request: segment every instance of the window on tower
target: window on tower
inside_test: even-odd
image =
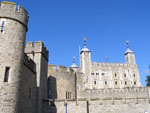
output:
[[[103,76],[106,74],[104,73],[100,74]]]
[[[4,82],[8,82],[9,76],[10,67],[6,67],[5,72]]]
[[[94,82],[95,86],[96,84],[96,79]]]
[[[96,73],[96,75],[99,75],[99,73]]]
[[[92,75],[94,75],[93,71],[91,74]]]
[[[126,77],[126,74],[124,74],[124,77]]]
[[[4,23],[5,23],[3,20],[0,27],[2,33],[4,28]]]
[[[136,81],[135,80],[134,85],[136,85]]]

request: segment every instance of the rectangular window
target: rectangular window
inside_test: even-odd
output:
[[[95,86],[96,85],[96,81],[94,81]]]
[[[107,85],[107,81],[105,81],[105,85]]]
[[[29,101],[31,98],[31,87],[29,90]]]
[[[66,92],[66,99],[68,99],[68,92]]]
[[[94,73],[91,73],[91,75],[94,75]]]
[[[106,73],[102,73],[102,76],[106,75],[104,74]]]
[[[5,74],[4,82],[8,82],[9,76],[10,67],[6,67]]]
[[[96,73],[96,75],[99,75],[99,73]]]
[[[3,32],[4,26],[4,21],[2,21],[0,28],[1,26],[1,32]]]

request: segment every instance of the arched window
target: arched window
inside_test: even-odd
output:
[[[126,74],[124,74],[124,77],[126,77]]]

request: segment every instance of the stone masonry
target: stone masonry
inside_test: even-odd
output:
[[[125,53],[125,63],[111,63],[107,62],[103,63],[92,63],[91,58],[91,51],[87,48],[86,43],[86,37],[84,40],[84,48],[80,52],[80,64],[79,68],[75,63],[75,56],[74,59],[73,64],[70,68],[60,65],[56,67],[55,65],[51,64],[48,65],[49,56],[49,52],[45,46],[42,41],[28,42],[25,46],[26,34],[28,30],[28,13],[22,6],[18,6],[12,2],[2,1],[0,4],[0,72],[1,70],[0,79],[0,113],[150,113],[150,88],[148,87],[143,88],[140,82],[140,75],[138,69],[138,65],[136,64],[135,55],[129,48],[129,43],[127,40],[127,49]]]

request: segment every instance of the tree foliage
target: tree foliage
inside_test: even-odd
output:
[[[146,77],[146,81],[145,79],[146,85],[146,86],[150,86],[150,75],[149,75],[147,76]]]

